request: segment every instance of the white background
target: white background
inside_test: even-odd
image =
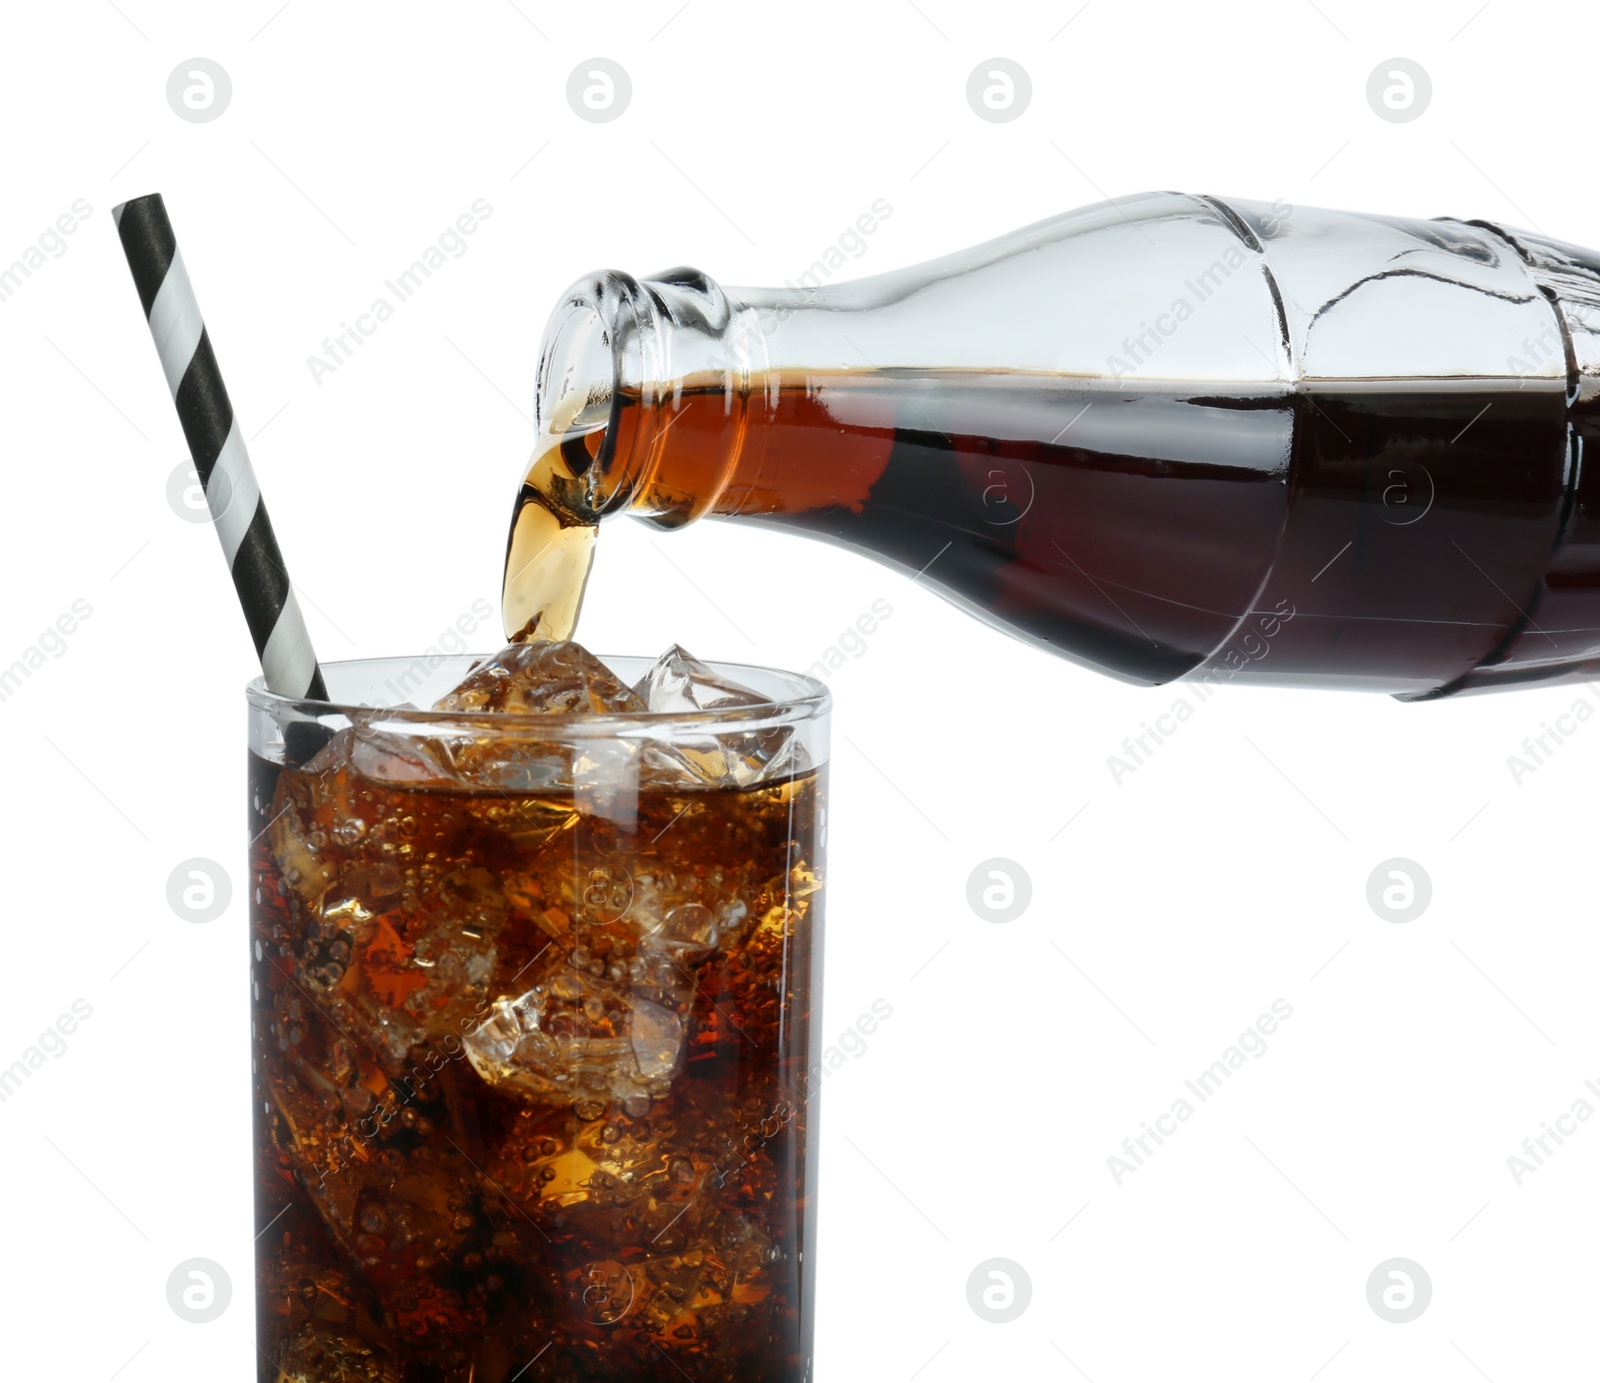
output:
[[[0,664],[9,664],[79,598],[94,613],[1,707],[8,906],[0,978],[0,1067],[80,997],[94,1014],[0,1109],[8,1376],[167,1381],[252,1378],[243,861],[244,684],[253,656],[210,531],[174,516],[164,486],[186,452],[109,216],[123,198],[163,191],[322,657],[414,653],[498,584],[505,523],[530,438],[539,333],[556,294],[584,270],[696,264],[724,283],[776,283],[801,271],[878,197],[894,207],[852,272],[900,267],[1101,197],[1165,187],[1420,216],[1493,217],[1597,245],[1585,10],[1505,3],[1061,4],[610,5],[210,4],[88,0],[8,9],[0,76],[6,147],[0,265],[18,256],[79,197],[93,214],[0,308],[6,466]],[[1600,1127],[1587,1123],[1518,1187],[1505,1160],[1600,1079],[1592,869],[1596,722],[1517,786],[1506,757],[1586,690],[1562,688],[1420,706],[1352,695],[1225,689],[1118,787],[1105,759],[1176,693],[1129,688],[1008,641],[884,568],[819,544],[709,524],[668,536],[622,522],[605,532],[582,635],[597,651],[653,653],[676,638],[700,656],[806,668],[880,596],[894,613],[836,676],[826,1034],[885,999],[895,1014],[826,1086],[818,1378],[969,1380],[990,1369],[1019,1379],[1536,1379],[1591,1370]],[[1106,1161],[1278,997],[1295,1009],[1260,1056],[1119,1187]],[[315,383],[306,361],[478,197],[494,207],[476,236],[341,369]],[[194,855],[224,862],[237,887],[223,918],[195,926],[167,907],[167,875]],[[565,103],[568,72],[598,54],[632,74],[632,106],[612,124],[585,124]],[[190,1325],[166,1305],[168,1272],[192,1256],[224,1265],[236,1298],[214,1325]],[[997,54],[1028,68],[1034,99],[1014,123],[986,124],[965,103],[968,73]],[[1398,55],[1428,69],[1434,102],[1414,123],[1380,121],[1365,101],[1368,73]],[[1000,855],[1032,876],[1032,906],[1009,925],[981,921],[965,901],[969,872]],[[202,55],[232,75],[232,105],[215,122],[185,123],[166,104],[168,73]],[[1433,1304],[1410,1325],[1382,1321],[1365,1299],[1371,1269],[1399,1255],[1427,1269]],[[994,1256],[1020,1263],[1033,1282],[1029,1310],[998,1326],[967,1307],[968,1273]],[[1401,926],[1367,906],[1368,874],[1397,855],[1428,871],[1433,903]]]

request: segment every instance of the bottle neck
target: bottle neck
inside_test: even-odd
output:
[[[546,487],[579,522],[594,523],[623,511],[665,528],[678,528],[706,515],[759,514],[791,506],[798,492],[816,503],[805,477],[819,437],[800,413],[826,410],[820,396],[808,411],[804,382],[822,362],[835,361],[829,376],[874,374],[876,361],[839,359],[851,336],[843,313],[853,306],[830,288],[723,288],[701,272],[684,267],[646,280],[611,271],[581,281],[568,291],[548,326],[539,369],[537,409]],[[893,427],[887,410],[870,409],[861,421],[870,435]],[[854,449],[877,454],[881,437],[859,440]],[[834,449],[852,450],[852,443],[832,429]]]

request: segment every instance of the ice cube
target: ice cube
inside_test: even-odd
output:
[[[282,774],[265,840],[283,878],[289,925],[280,957],[273,962],[301,994],[394,1074],[405,1068],[409,1049],[459,1035],[463,1018],[483,1010],[510,906],[500,883],[501,864],[515,854],[511,843],[489,824],[454,807],[450,795],[405,791],[405,784],[386,785],[355,772],[357,738],[347,731],[335,742],[348,757],[342,765],[331,755],[318,774]]]
[[[350,766],[365,778],[376,783],[408,785],[414,787],[448,785],[454,778],[440,742],[425,737],[388,733],[375,728],[364,717],[351,728],[348,749]]]
[[[421,1062],[399,1081],[388,1077],[296,988],[286,985],[275,997],[271,1031],[277,1053],[263,1062],[271,1138],[279,1169],[291,1171],[333,1242],[367,1285],[392,1300],[425,1292],[432,1302],[425,1318],[397,1323],[402,1334],[436,1334],[448,1326],[458,1333],[480,1322],[478,1311],[450,1289],[430,1282],[427,1275],[448,1270],[479,1233],[473,1210],[478,1184],[474,1167],[451,1141],[449,1083],[474,1080],[457,1056],[434,1070]]]
[[[635,1066],[645,1083],[670,1078],[679,1069],[683,1055],[684,1019],[680,1013],[664,1005],[636,998],[630,1005],[631,1026],[629,1036]]]
[[[809,759],[787,725],[747,731],[734,725],[723,728],[708,727],[705,735],[683,735],[649,744],[643,752],[642,780],[652,787],[688,786],[739,787],[793,776],[809,767]],[[633,689],[650,711],[682,714],[768,705],[770,699],[722,676],[675,643],[654,663]]]
[[[453,735],[444,750],[451,773],[464,782],[520,793],[573,788],[582,808],[630,821],[638,785],[638,747],[628,740],[565,741],[557,734],[547,741],[529,735],[505,736],[486,731],[483,735]],[[465,679],[436,703],[435,710],[470,713],[565,714],[624,714],[644,710],[644,704],[608,667],[576,643],[538,641],[511,645],[474,666]]]
[[[571,950],[564,963],[518,996],[496,998],[487,1017],[462,1040],[474,1069],[486,1081],[539,1102],[573,1106],[581,1116],[635,1099],[664,1096],[683,1065],[693,992],[691,973],[671,964],[653,964],[640,956],[622,970],[621,979],[592,975],[581,948]]]
[[[323,786],[352,771],[373,784],[416,788],[449,786],[462,783],[450,760],[446,742],[432,735],[399,733],[382,727],[388,710],[358,708],[351,711],[351,725],[333,735],[314,757],[299,770],[312,781]]]
[[[597,714],[634,712],[646,709],[644,700],[619,680],[605,664],[574,641],[535,641],[510,645],[474,666],[465,679],[436,703],[435,710],[464,712],[497,711],[544,714],[591,713]]]
[[[750,689],[723,678],[707,665],[695,658],[679,645],[675,644],[660,656],[632,690],[651,712],[689,712],[735,706],[753,706],[762,704],[769,699]]]

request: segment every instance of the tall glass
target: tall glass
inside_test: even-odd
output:
[[[537,1380],[730,1380],[796,1383],[811,1376],[816,1157],[814,1009],[820,994],[828,692],[812,679],[765,669],[721,665],[715,671],[759,694],[710,711],[577,715],[418,712],[463,677],[473,660],[435,657],[326,664],[329,703],[295,702],[249,687],[253,1017],[259,1377],[274,1383],[527,1383]],[[648,659],[605,659],[626,682],[643,675]]]

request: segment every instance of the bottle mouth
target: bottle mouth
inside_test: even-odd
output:
[[[753,372],[759,377],[764,367],[744,333],[731,330],[737,310],[723,290],[701,271],[681,267],[644,280],[619,271],[600,271],[577,281],[564,293],[545,329],[537,376],[536,416],[541,454],[559,448],[570,481],[563,499],[575,520],[592,523],[627,508],[661,526],[676,527],[711,510],[726,483],[737,447]],[[697,399],[701,409],[714,400],[723,419],[714,462],[691,494],[678,484],[660,485],[672,428]]]
[[[644,382],[636,307],[640,286],[630,276],[609,270],[578,281],[563,294],[546,327],[537,373],[536,414],[539,452],[559,448],[573,481],[563,498],[575,517],[593,523],[611,509],[627,503],[629,486],[619,486],[618,442],[624,397]]]

